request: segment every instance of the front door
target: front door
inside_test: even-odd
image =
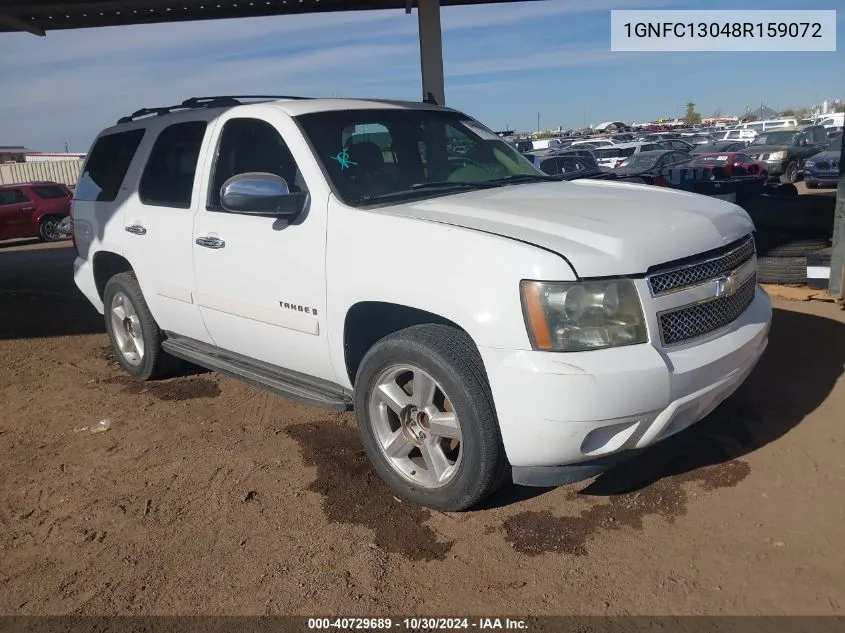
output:
[[[337,382],[330,362],[325,321],[326,297],[325,262],[326,228],[326,196],[313,197],[302,215],[290,223],[283,219],[226,212],[220,205],[220,190],[225,180],[237,174],[255,172],[272,173],[285,179],[291,191],[309,191],[302,168],[294,159],[294,155],[309,155],[308,147],[294,123],[282,114],[267,113],[267,120],[227,114],[220,118],[221,131],[205,189],[208,197],[196,216],[194,227],[194,263],[198,303],[205,323],[216,346],[280,367]],[[310,171],[312,183],[317,176],[317,171]]]
[[[0,239],[10,239],[37,236],[37,229],[33,223],[34,203],[18,188],[0,190]]]
[[[137,192],[130,197],[123,209],[126,252],[138,278],[151,311],[161,329],[209,343],[210,339],[194,297],[192,238],[193,219],[199,200],[195,179],[199,159],[207,145],[204,141],[208,124],[203,120],[176,123],[162,129],[155,138],[145,139],[145,143],[152,143],[147,164],[143,166]]]

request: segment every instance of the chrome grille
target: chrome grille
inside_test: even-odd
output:
[[[664,346],[669,346],[691,340],[723,328],[738,318],[748,307],[754,299],[756,287],[756,274],[750,277],[730,296],[715,298],[699,303],[666,311],[658,314],[661,339]]]
[[[704,260],[673,268],[664,272],[656,272],[649,275],[648,281],[652,296],[658,296],[703,282],[735,269],[750,259],[755,254],[755,244],[752,236],[748,236],[743,241],[728,247],[727,252],[715,253],[708,258],[703,254]]]

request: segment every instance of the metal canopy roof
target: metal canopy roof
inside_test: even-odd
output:
[[[180,0],[72,0],[61,2],[46,0],[0,0],[0,32],[26,31],[40,36],[51,30],[144,24],[199,20],[358,10],[409,9],[417,5],[417,0]],[[494,3],[514,0],[440,0],[443,6]]]

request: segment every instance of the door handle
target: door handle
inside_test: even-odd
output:
[[[195,241],[197,245],[213,249],[220,249],[225,247],[225,241],[217,237],[205,236],[203,237],[197,237]]]
[[[133,224],[125,227],[125,230],[130,233],[137,235],[145,235],[147,232],[146,228],[139,224]]]

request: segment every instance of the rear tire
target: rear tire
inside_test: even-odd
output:
[[[165,338],[154,319],[143,296],[141,289],[133,272],[124,272],[111,277],[106,284],[103,295],[105,324],[118,363],[132,377],[143,381],[162,377],[171,373],[180,365],[180,361],[166,354],[161,344]]]
[[[52,242],[59,241],[62,237],[59,228],[62,218],[58,216],[46,216],[40,220],[38,230],[40,239],[45,242]]]
[[[381,339],[367,352],[358,369],[355,386],[355,408],[362,442],[376,472],[401,499],[443,511],[460,511],[472,507],[494,492],[506,478],[508,466],[498,426],[491,392],[481,358],[471,338],[466,333],[449,326],[428,324],[409,327]]]

